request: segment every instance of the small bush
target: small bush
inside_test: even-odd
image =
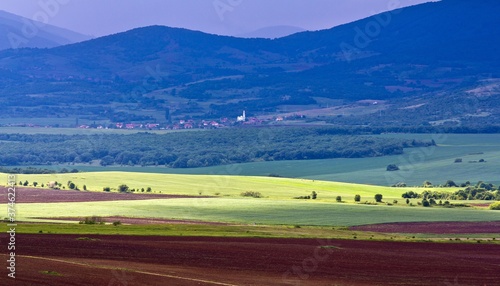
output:
[[[262,196],[260,192],[250,191],[245,191],[247,192],[243,192],[242,191],[241,196],[245,197],[262,198]]]
[[[336,199],[337,202],[342,202],[342,197],[341,196],[337,196]]]
[[[376,202],[382,202],[383,196],[382,194],[376,194],[374,197]]]
[[[317,197],[317,193],[314,191],[312,191],[311,195],[311,199],[315,200]]]
[[[489,206],[490,211],[491,210],[500,210],[500,202],[496,202],[492,204]]]
[[[294,197],[294,199],[311,199],[311,197],[309,196],[297,196],[299,197]]]
[[[129,187],[125,184],[120,185],[118,187],[118,191],[121,193],[125,193],[129,192]]]
[[[360,202],[361,201],[361,197],[358,193],[356,196],[355,194],[354,201],[356,202]]]
[[[425,207],[430,207],[431,204],[430,203],[427,199],[423,199],[422,201],[422,205]]]
[[[104,187],[103,190],[105,192],[110,192],[111,190],[111,188],[109,187]]]
[[[117,221],[113,222],[113,225],[116,226],[121,225],[121,221]]]
[[[386,170],[389,171],[398,171],[399,169],[399,167],[395,164],[391,164],[387,166]]]
[[[104,224],[104,222],[101,217],[93,216],[91,217],[87,217],[82,221],[79,222],[79,224],[86,224],[90,225],[97,224]]]

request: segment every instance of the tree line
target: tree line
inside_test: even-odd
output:
[[[325,127],[304,128],[300,127],[284,127],[282,128],[238,128],[204,131],[177,132],[165,134],[158,134],[145,132],[127,135],[109,134],[90,135],[0,134],[0,165],[6,166],[27,165],[42,165],[68,163],[82,164],[94,162],[98,162],[103,166],[118,165],[165,166],[175,168],[186,168],[203,167],[227,164],[263,161],[374,157],[378,156],[402,154],[404,148],[432,146],[435,142],[403,139],[379,138],[368,136],[339,134],[338,130]]]

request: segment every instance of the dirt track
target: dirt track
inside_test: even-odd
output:
[[[93,240],[82,240],[76,235],[19,235],[17,239],[17,278],[14,284],[7,277],[6,268],[2,267],[0,285],[224,285],[437,285],[497,285],[500,280],[500,245],[474,244],[408,243],[335,240],[295,239],[156,237],[124,236],[88,236]],[[6,245],[6,236],[2,235],[1,244]],[[2,253],[0,260],[5,261],[7,257]],[[53,276],[42,271],[55,271]],[[128,269],[123,271],[114,268]]]

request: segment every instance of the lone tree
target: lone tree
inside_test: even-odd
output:
[[[358,193],[356,196],[355,194],[354,201],[356,202],[360,202],[361,201],[361,197]]]
[[[444,187],[458,187],[458,185],[452,180],[448,180],[444,185]]]
[[[432,183],[428,181],[424,181],[423,186],[425,188],[432,188],[433,187]]]
[[[399,167],[395,164],[391,164],[387,166],[386,170],[389,171],[398,171],[399,169]]]
[[[311,195],[311,199],[315,200],[317,197],[317,193],[314,191],[312,191]]]
[[[376,194],[374,197],[376,202],[382,202],[383,196],[382,194]]]
[[[125,193],[129,191],[129,187],[125,184],[121,184],[123,185],[118,186],[118,191],[121,193]]]
[[[341,196],[337,196],[336,199],[337,202],[342,202],[342,197]]]

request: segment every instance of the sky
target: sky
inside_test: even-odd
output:
[[[87,35],[97,37],[125,31],[135,28],[153,25],[161,25],[184,28],[222,35],[238,35],[254,31],[266,27],[281,25],[299,27],[306,30],[315,30],[326,29],[373,15],[377,13],[431,1],[432,0],[0,0],[0,9],[12,13],[78,32]]]

